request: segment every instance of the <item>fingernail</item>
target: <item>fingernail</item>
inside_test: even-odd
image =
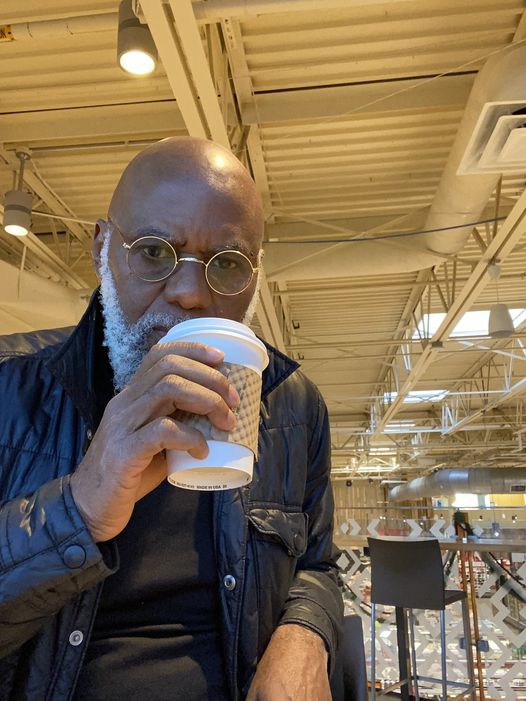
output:
[[[235,427],[237,420],[236,416],[233,412],[229,411],[227,419],[227,423],[229,428],[229,430],[231,430]]]
[[[208,351],[209,355],[213,361],[222,361],[224,358],[224,352],[216,348],[212,347],[208,347]]]
[[[232,384],[229,388],[228,397],[228,401],[229,405],[233,408],[238,407],[240,403],[240,398],[239,394],[236,389]]]

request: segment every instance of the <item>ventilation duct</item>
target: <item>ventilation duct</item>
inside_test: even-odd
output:
[[[480,219],[502,172],[506,170],[504,162],[499,170],[468,174],[464,163],[462,174],[458,174],[467,152],[473,152],[473,134],[486,132],[486,144],[495,130],[488,127],[492,119],[497,127],[498,117],[513,115],[513,120],[506,127],[501,124],[493,139],[493,151],[502,141],[502,147],[498,153],[503,161],[514,159],[514,166],[526,172],[526,156],[517,164],[518,151],[510,156],[512,145],[519,142],[521,151],[526,132],[520,125],[524,122],[521,106],[526,106],[526,46],[521,43],[509,47],[489,59],[476,77],[452,148],[433,201],[425,219],[417,216],[406,221],[407,228],[439,229],[469,223]],[[328,274],[332,277],[342,277],[411,272],[439,264],[448,256],[461,250],[470,234],[470,227],[416,236],[410,238],[334,245],[271,243],[265,245],[265,269],[268,280],[300,280],[319,279]],[[490,105],[500,105],[498,112],[491,112]],[[484,150],[480,142],[476,148]]]
[[[443,496],[458,493],[491,494],[499,494],[522,493],[526,492],[526,468],[468,468],[464,469],[450,469],[440,470],[430,475],[418,478],[399,486],[393,487],[389,492],[389,501],[410,501],[426,497]]]

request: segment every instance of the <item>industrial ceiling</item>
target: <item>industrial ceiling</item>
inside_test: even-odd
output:
[[[31,150],[24,184],[34,195],[34,214],[32,233],[22,240],[0,232],[0,333],[74,323],[96,282],[89,259],[92,222],[106,214],[111,193],[125,164],[146,145],[169,135],[201,135],[230,146],[251,170],[264,201],[266,217],[266,278],[255,327],[264,337],[299,360],[305,373],[319,385],[331,413],[334,477],[405,478],[445,466],[513,466],[526,464],[523,447],[526,362],[526,285],[525,186],[526,158],[521,119],[526,102],[526,0],[389,0],[169,0],[141,0],[136,9],[152,33],[161,59],[154,74],[139,79],[123,72],[116,63],[117,0],[4,0],[0,8],[0,187],[10,190],[18,164],[16,149]],[[468,328],[465,313],[488,310],[498,299],[517,317],[514,335],[496,340],[487,335],[484,321]],[[488,129],[498,122],[515,127],[508,151]],[[471,157],[489,136],[494,153],[480,169]],[[498,285],[488,274],[488,265],[497,260],[502,270]]]

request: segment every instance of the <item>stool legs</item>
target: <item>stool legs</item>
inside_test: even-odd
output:
[[[469,692],[470,701],[476,701],[471,639],[471,634],[469,623],[467,602],[464,598],[461,603],[464,633],[464,637],[466,644],[466,654],[467,668],[470,687]],[[408,609],[411,668],[415,701],[420,701],[418,683],[416,653],[416,642],[413,609]],[[445,608],[439,611],[440,619],[442,690],[442,701],[447,701],[447,652],[445,618]],[[371,603],[371,701],[376,701],[376,629],[375,625],[376,615],[376,605]]]
[[[447,701],[447,662],[446,658],[447,654],[446,642],[445,619],[445,608],[440,611],[440,621],[441,643],[441,655],[442,677],[442,697],[443,701]]]
[[[376,701],[376,662],[375,639],[375,618],[376,606],[373,602],[371,605],[371,701]]]
[[[461,602],[462,606],[462,613],[465,647],[467,667],[468,679],[470,686],[470,697],[471,701],[476,701],[475,688],[474,668],[473,663],[473,657],[471,639],[471,632],[469,624],[468,609],[467,599],[463,599]]]
[[[414,693],[415,697],[415,701],[420,701],[418,683],[416,653],[415,633],[414,626],[414,617],[413,610],[409,608],[409,625],[410,633],[411,655],[412,670]]]

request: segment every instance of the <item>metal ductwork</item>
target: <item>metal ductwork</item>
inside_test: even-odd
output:
[[[405,224],[408,229],[438,229],[473,222],[480,219],[499,178],[499,173],[468,175],[456,175],[484,106],[488,103],[526,102],[526,46],[521,43],[509,47],[488,60],[475,79],[458,131],[435,196],[425,218],[417,213],[412,220],[408,217]],[[411,272],[434,266],[442,262],[444,258],[461,250],[471,232],[470,227],[415,236],[410,238],[354,243],[325,244],[269,243],[265,245],[265,268],[268,280],[300,280],[319,279],[329,272],[332,277],[346,277]]]
[[[526,468],[468,468],[464,469],[450,469],[440,470],[430,475],[418,478],[404,484],[392,488],[389,492],[389,501],[410,501],[427,497],[435,497],[459,493],[490,494],[499,494],[522,493],[526,492]]]

